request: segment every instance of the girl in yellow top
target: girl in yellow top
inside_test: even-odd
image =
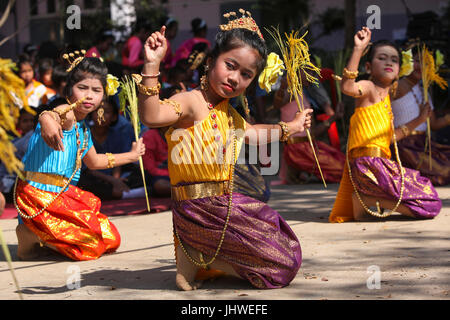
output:
[[[216,38],[216,45],[206,61],[207,72],[200,87],[188,92],[179,93],[164,101],[159,100],[157,76],[167,49],[167,41],[164,35],[165,27],[151,35],[145,43],[145,61],[142,72],[143,81],[139,84],[139,111],[142,122],[149,127],[171,126],[166,135],[169,156],[168,163],[170,180],[172,185],[173,215],[177,264],[176,285],[183,290],[196,289],[195,277],[199,270],[211,268],[246,279],[257,288],[278,288],[288,285],[296,275],[301,263],[301,249],[297,237],[280,215],[263,202],[233,191],[233,170],[242,142],[268,143],[272,139],[286,139],[291,134],[302,131],[310,126],[310,111],[299,112],[293,121],[278,125],[248,124],[227,101],[242,94],[263,69],[266,63],[267,49],[258,28],[251,17],[242,16],[241,23],[222,26]],[[263,136],[268,133],[268,139],[264,141]]]
[[[416,218],[432,218],[438,214],[442,205],[437,193],[429,179],[422,177],[418,171],[406,168],[401,171],[401,164],[397,155],[397,163],[391,160],[390,144],[406,136],[401,128],[394,129],[389,93],[393,84],[396,80],[400,69],[400,52],[394,45],[386,41],[380,41],[373,44],[370,48],[367,61],[365,67],[370,76],[369,80],[363,80],[355,82],[360,59],[371,38],[371,32],[366,26],[354,36],[355,47],[347,66],[344,70],[341,86],[343,93],[357,98],[355,111],[350,120],[349,134],[347,150],[347,162],[335,202],[329,218],[329,222],[342,222],[354,220],[366,220],[372,216],[385,217],[392,211]],[[420,123],[421,119],[417,118],[405,124],[410,131]],[[384,209],[392,210],[384,213]],[[376,206],[376,210],[369,209]]]

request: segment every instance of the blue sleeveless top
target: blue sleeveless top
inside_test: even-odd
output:
[[[24,170],[33,172],[50,173],[60,175],[70,178],[75,168],[77,149],[77,141],[75,125],[69,131],[63,130],[63,142],[65,151],[57,151],[51,148],[46,144],[41,135],[41,126],[38,124],[29,142],[26,154],[22,160],[24,164]],[[88,141],[86,150],[82,153],[82,159],[93,144],[90,130],[83,121],[78,122],[78,130],[81,144],[80,149],[84,143],[84,128],[86,128]],[[42,190],[52,192],[59,192],[62,188],[57,186],[39,183],[27,180],[30,185]],[[72,179],[71,184],[76,185],[80,177],[80,168]]]

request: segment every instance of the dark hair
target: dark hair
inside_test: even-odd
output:
[[[56,65],[53,70],[52,73],[52,77],[51,75],[52,82],[55,86],[59,86],[62,82],[67,81],[67,77],[68,75],[64,67],[60,65]]]
[[[52,59],[48,58],[44,58],[40,60],[39,61],[39,74],[41,75],[46,72],[53,69],[53,66],[54,62]]]
[[[29,65],[33,66],[33,62],[31,58],[28,54],[24,53],[20,55],[19,55],[17,63],[17,68],[20,70],[21,65],[24,64],[31,64]]]
[[[96,37],[95,44],[99,44],[108,40],[111,39],[114,41],[115,38],[111,30],[105,29],[103,29],[98,33]]]
[[[216,36],[216,41],[215,46],[211,52],[209,56],[213,61],[214,64],[220,54],[227,52],[234,49],[243,47],[247,45],[248,46],[256,50],[259,54],[261,58],[258,62],[257,67],[257,74],[261,73],[264,68],[266,64],[267,54],[267,48],[264,40],[260,38],[258,34],[254,32],[247,29],[239,28],[230,30],[218,32]]]
[[[193,18],[195,19],[191,20],[191,31],[195,34],[196,34],[204,30],[207,30],[207,25],[205,21],[203,19],[199,18]]]
[[[376,49],[379,47],[384,46],[388,46],[392,47],[397,51],[399,58],[399,64],[401,67],[402,60],[402,56],[400,48],[394,43],[388,40],[381,40],[374,42],[370,47],[366,55],[367,56],[366,61],[371,63],[375,55]]]
[[[105,64],[98,58],[90,57],[86,57],[88,58],[83,58],[79,64],[75,66],[73,70],[68,74],[67,80],[67,84],[65,87],[63,92],[66,97],[70,97],[72,94],[72,87],[77,83],[85,79],[87,75],[91,75],[95,77],[100,80],[104,89],[104,100],[106,96],[106,90],[105,92],[106,84],[106,79],[108,70]]]

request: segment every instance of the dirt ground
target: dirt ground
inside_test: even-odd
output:
[[[435,219],[417,221],[399,216],[392,216],[382,221],[330,224],[327,219],[337,191],[337,185],[330,185],[325,189],[322,184],[292,185],[273,186],[269,204],[285,218],[298,236],[302,247],[303,261],[297,276],[288,287],[274,290],[257,290],[243,280],[227,277],[205,282],[200,290],[189,292],[178,291],[175,285],[175,267],[171,212],[143,215],[114,217],[110,219],[117,225],[122,237],[122,245],[116,253],[104,256],[95,261],[75,262],[54,254],[35,261],[18,261],[17,256],[16,219],[0,221],[0,225],[12,256],[14,269],[25,300],[101,300],[105,299],[124,300],[209,300],[213,299],[232,300],[266,299],[271,300],[316,300],[327,299],[344,300],[412,299],[416,300],[439,299],[450,299],[450,187],[437,188],[443,203],[442,211]],[[19,300],[9,269],[2,253],[0,259],[0,300]]]

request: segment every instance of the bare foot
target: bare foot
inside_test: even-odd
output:
[[[39,254],[42,245],[37,235],[36,235],[27,227],[23,224],[19,224],[16,228],[16,233],[18,240],[18,246],[17,255],[20,260],[30,260],[36,258]]]
[[[176,284],[179,289],[185,291],[189,291],[199,289],[202,283],[194,281],[198,268],[187,258],[186,254],[182,250],[180,245],[176,246],[177,254],[177,265]],[[186,249],[191,257],[198,257],[198,252],[184,244],[185,249]]]

